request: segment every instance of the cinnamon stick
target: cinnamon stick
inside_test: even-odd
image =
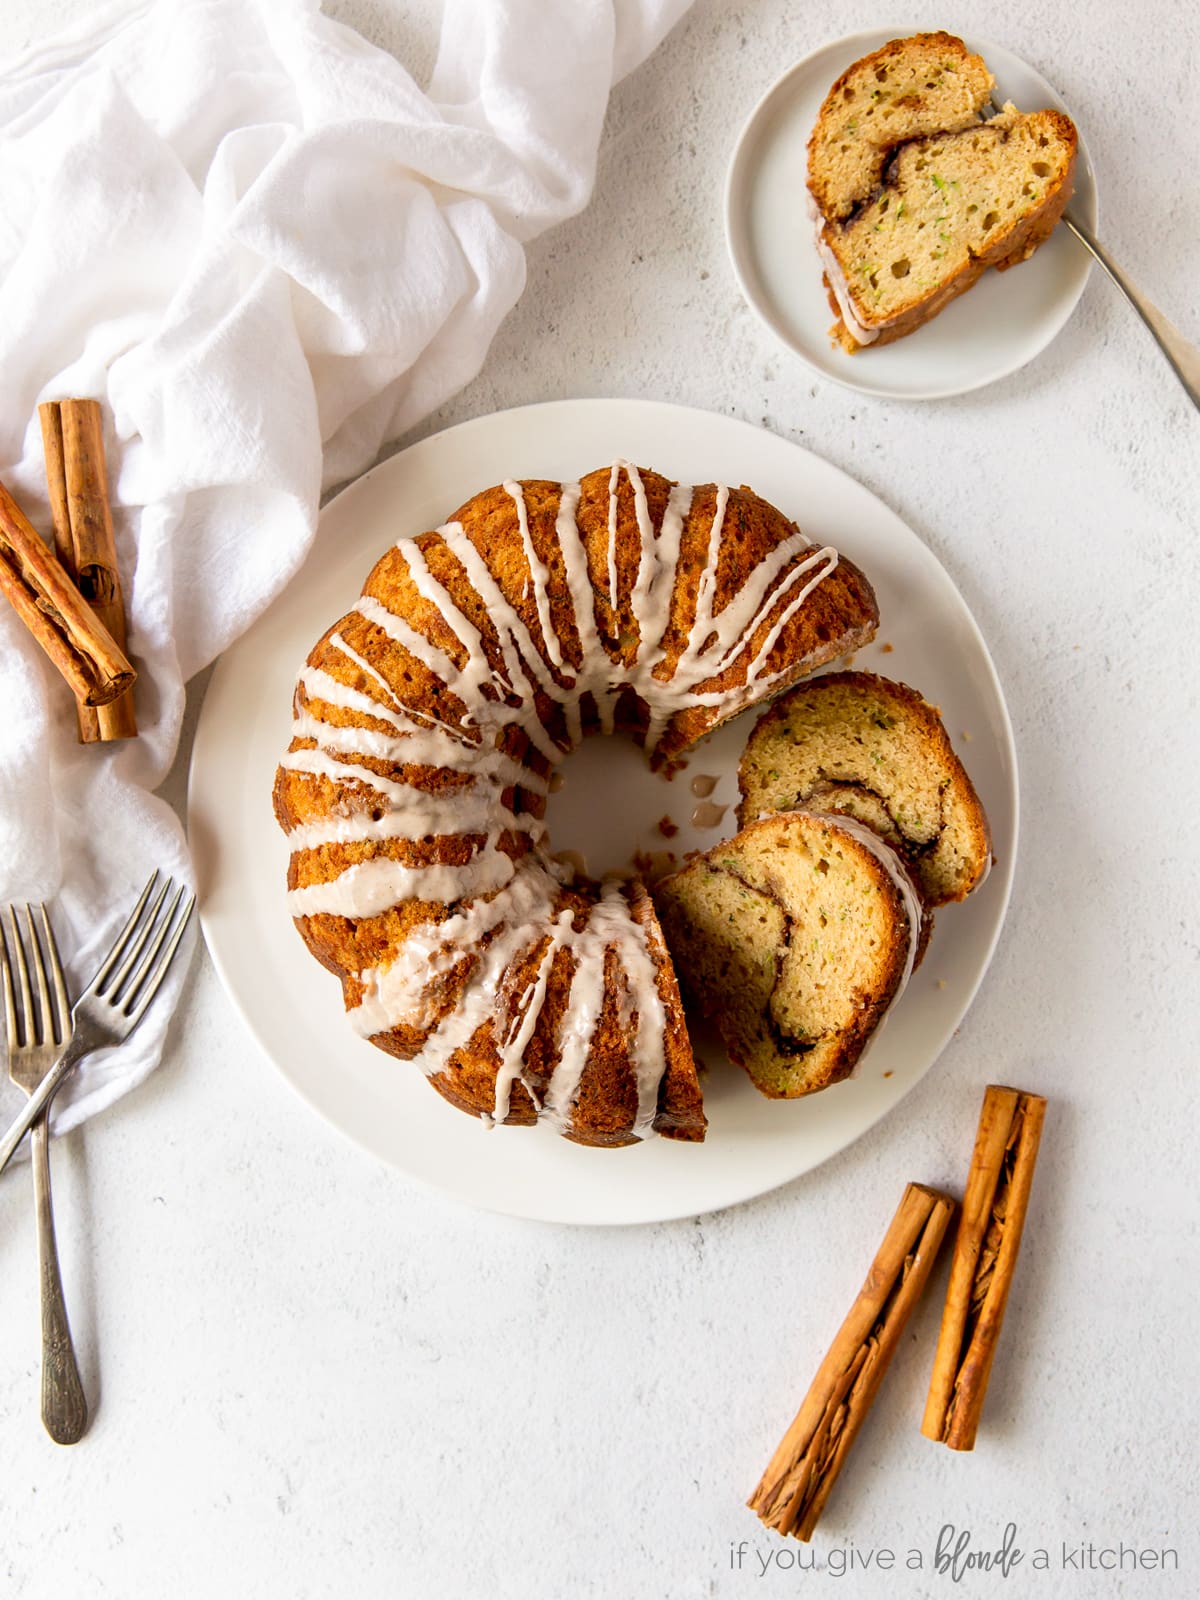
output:
[[[939,1191],[909,1183],[863,1285],[795,1416],[748,1503],[767,1526],[807,1542],[811,1537],[833,1485],[876,1394],[910,1314],[927,1281],[955,1207],[954,1200]]]
[[[986,1088],[962,1210],[922,1429],[923,1435],[959,1451],[973,1449],[1020,1245],[1046,1105],[1043,1097],[992,1084]]]
[[[97,401],[77,399],[43,403],[39,408],[57,556],[122,650],[126,644],[126,618],[118,571],[109,501],[101,409]],[[109,704],[94,710],[82,705],[78,709],[79,736],[82,743],[133,737],[137,734],[132,687]]]
[[[136,674],[120,647],[81,595],[68,573],[30,523],[6,489],[0,484],[0,588],[65,679],[80,702],[92,707],[108,704],[133,684]]]

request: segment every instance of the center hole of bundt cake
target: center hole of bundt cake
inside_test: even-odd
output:
[[[716,731],[685,757],[686,764],[670,779],[651,770],[644,751],[627,737],[590,736],[560,764],[552,781],[546,812],[550,853],[566,857],[576,869],[595,879],[610,872],[633,873],[652,879],[682,863],[687,850],[705,850],[736,830],[733,811],[737,796],[736,763],[751,724],[744,716]]]

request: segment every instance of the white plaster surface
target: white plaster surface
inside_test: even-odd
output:
[[[1055,7],[965,0],[914,19],[907,5],[701,1],[661,51],[614,95],[592,209],[530,250],[528,287],[479,378],[427,428],[547,396],[644,394],[741,415],[803,442],[862,479],[927,539],[967,595],[993,650],[1014,718],[1023,776],[1023,844],[1010,920],[989,978],[952,1048],[892,1117],[824,1169],[757,1203],[687,1223],[621,1231],[539,1227],[463,1209],[375,1164],[318,1121],[255,1050],[203,958],[196,962],[166,1064],[147,1087],[55,1149],[62,1253],[95,1422],[84,1444],[59,1450],[38,1424],[36,1260],[27,1168],[0,1181],[0,1597],[682,1597],[820,1594],[1188,1597],[1200,1593],[1196,1498],[1198,928],[1195,820],[1198,768],[1200,422],[1134,315],[1096,275],[1063,335],[1022,373],[958,401],[906,405],[869,401],[809,377],[746,310],[726,264],[719,208],[725,164],[741,120],[782,67],[826,38],[866,26],[944,26],[992,37],[1032,60],[1075,106],[1099,173],[1105,236],[1130,273],[1197,338],[1197,119],[1184,115],[1200,31],[1198,13],[1165,0]],[[816,1572],[759,1568],[802,1551],[763,1532],[742,1504],[842,1318],[906,1179],[961,1186],[985,1081],[1038,1088],[1051,1102],[1031,1216],[978,1449],[958,1457],[918,1435],[944,1270],[913,1324],[811,1546]],[[436,40],[437,3],[340,0],[333,10],[425,72]],[[991,1549],[1012,1521],[1027,1558],[1011,1576],[972,1574],[959,1585],[930,1569],[939,1527],[950,1523]],[[84,12],[87,0],[3,0],[0,55]],[[1063,1545],[1177,1550],[1179,1572],[1064,1569]],[[892,1549],[898,1571],[836,1577],[841,1550]]]

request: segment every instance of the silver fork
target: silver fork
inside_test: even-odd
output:
[[[34,1092],[71,1037],[72,1023],[62,966],[45,906],[39,906],[43,939],[39,942],[31,906],[25,905],[27,938],[23,941],[15,910],[9,906],[8,921],[17,981],[16,991],[4,931],[0,925],[0,967],[6,1023],[9,1076],[27,1096]],[[42,1339],[41,1416],[49,1435],[60,1444],[73,1444],[82,1437],[88,1422],[87,1403],[72,1343],[57,1252],[51,1193],[47,1117],[45,1112],[33,1124],[31,1136],[38,1241]],[[37,994],[36,1009],[30,979],[32,968]],[[47,957],[54,991],[46,973]]]
[[[1194,405],[1200,409],[1200,348],[1188,341],[1157,307],[1137,288],[1107,251],[1085,226],[1067,212],[1062,217],[1063,223],[1089,251],[1135,309],[1157,343]]]
[[[148,882],[126,924],[87,990],[79,997],[73,1011],[74,1033],[56,1064],[50,1069],[0,1143],[0,1172],[4,1168],[27,1131],[42,1112],[74,1065],[90,1052],[120,1044],[140,1022],[170,967],[194,906],[194,896],[168,876],[159,884],[160,874],[156,871]]]
[[[1088,228],[1068,210],[1062,214],[1061,222],[1086,248],[1128,300],[1152,335],[1194,405],[1200,410],[1200,348],[1189,341],[1137,287]],[[1001,109],[993,98],[988,106],[993,114],[999,114]]]

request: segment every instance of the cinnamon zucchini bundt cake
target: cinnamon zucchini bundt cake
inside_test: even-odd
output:
[[[794,811],[758,820],[658,884],[654,891],[668,945],[691,1001],[715,1022],[731,1060],[745,1069],[762,1094],[789,1099],[813,1093],[848,1077],[889,1009],[903,991],[922,950],[926,919],[916,890],[898,856],[868,828],[852,820]]]
[[[987,817],[969,777],[955,753],[937,710],[907,685],[870,673],[845,671],[821,675],[783,695],[756,723],[739,764],[739,820],[742,826],[763,815],[796,809],[846,814],[869,826],[900,854],[929,907],[962,900],[983,881],[990,864],[991,842]]]
[[[553,768],[588,733],[628,733],[659,769],[720,723],[873,636],[878,620],[873,592],[860,570],[829,547],[817,548],[781,513],[747,488],[686,487],[622,461],[570,484],[510,481],[473,496],[438,530],[398,541],[373,568],[356,605],[311,651],[295,692],[293,738],[275,777],[275,813],[290,842],[290,908],[309,949],[341,982],[353,1026],[382,1049],[417,1062],[447,1101],[489,1123],[531,1124],[543,1118],[581,1144],[623,1145],[657,1132],[683,1140],[702,1140],[706,1123],[674,974],[648,892],[638,880],[591,882],[552,857],[542,818]]]

